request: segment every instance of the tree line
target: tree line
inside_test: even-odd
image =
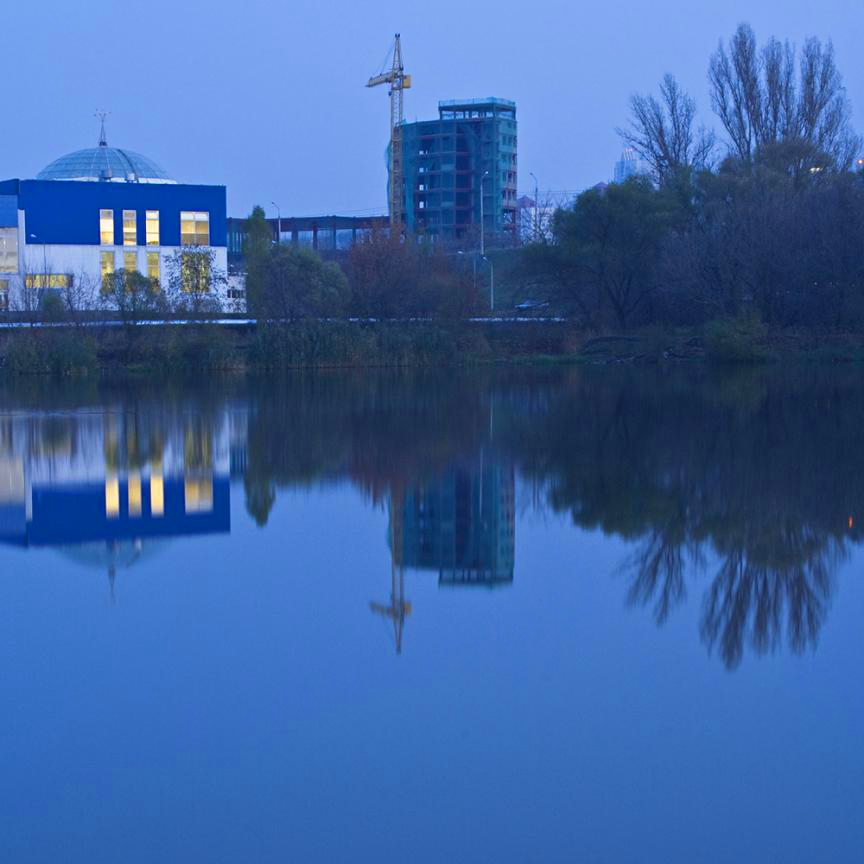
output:
[[[638,94],[631,97],[629,125],[618,133],[648,169],[623,183],[594,187],[554,214],[550,242],[535,243],[524,250],[522,266],[529,281],[590,328],[628,328],[644,324],[691,325],[717,319],[751,317],[773,327],[853,327],[864,323],[864,182],[861,171],[861,138],[852,130],[849,104],[831,44],[811,38],[800,48],[773,38],[760,46],[750,26],[742,23],[728,42],[720,42],[708,65],[709,96],[721,135],[699,123],[695,102],[671,74],[664,77],[656,94]]]

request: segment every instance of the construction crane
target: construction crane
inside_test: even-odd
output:
[[[402,199],[403,183],[402,144],[403,104],[403,91],[411,87],[411,76],[405,74],[402,58],[400,34],[396,33],[392,49],[392,62],[388,70],[386,60],[382,71],[369,79],[366,86],[370,88],[385,84],[389,84],[390,106],[390,167],[389,212],[391,227],[400,231],[404,220]]]
[[[404,570],[402,563],[403,554],[402,549],[401,532],[397,532],[394,522],[403,505],[401,494],[395,493],[391,496],[389,535],[389,542],[391,553],[391,592],[389,605],[372,601],[369,605],[372,612],[392,622],[394,633],[395,648],[397,655],[401,654],[403,635],[406,617],[412,613],[411,603],[405,598]]]

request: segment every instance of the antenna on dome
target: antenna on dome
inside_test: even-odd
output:
[[[100,130],[99,147],[107,147],[107,139],[105,127],[105,121],[108,116],[110,116],[110,112],[101,110],[97,110],[94,116],[100,120],[101,127]]]

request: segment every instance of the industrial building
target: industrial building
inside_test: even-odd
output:
[[[273,242],[309,248],[321,252],[337,250],[346,250],[376,230],[384,231],[390,229],[388,216],[367,216],[363,217],[331,215],[319,216],[267,218],[271,231]],[[229,217],[227,221],[227,238],[228,260],[230,264],[241,264],[243,259],[243,248],[247,233],[247,218]]]
[[[213,251],[213,266],[227,272],[226,217],[226,190],[224,186],[179,184],[149,158],[129,150],[107,146],[104,129],[98,146],[63,155],[32,179],[13,179],[0,182],[0,305],[4,309],[25,309],[43,301],[46,293],[79,285],[78,296],[96,304],[104,281],[119,269],[134,270],[159,281],[164,278],[173,258],[189,247],[207,248]]]
[[[457,100],[439,102],[439,119],[402,124],[401,130],[404,228],[410,233],[436,240],[463,241],[479,238],[481,221],[487,243],[515,242],[517,235],[517,134],[516,105],[512,101],[492,97],[484,99]]]

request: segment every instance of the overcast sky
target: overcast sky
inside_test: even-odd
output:
[[[709,120],[706,74],[709,53],[745,19],[762,39],[772,34],[800,42],[807,34],[833,40],[859,129],[864,128],[864,12],[860,0],[729,0],[616,0],[612,2],[440,0],[434,3],[282,0],[235,0],[229,3],[165,0],[129,3],[90,0],[5,3],[0,19],[6,80],[0,153],[0,177],[31,177],[58,155],[98,142],[97,108],[109,109],[108,142],[149,155],[180,181],[227,184],[230,215],[244,215],[257,202],[273,213],[272,201],[278,202],[284,215],[383,212],[386,207],[384,151],[389,121],[386,88],[365,90],[365,80],[379,69],[395,30],[402,33],[406,70],[413,76],[413,89],[406,93],[406,117],[419,120],[436,116],[438,99],[497,96],[518,102],[520,193],[534,187],[528,171],[535,172],[545,190],[576,190],[609,178],[622,148],[614,130],[626,121],[629,94],[653,88],[667,70],[677,75]]]

